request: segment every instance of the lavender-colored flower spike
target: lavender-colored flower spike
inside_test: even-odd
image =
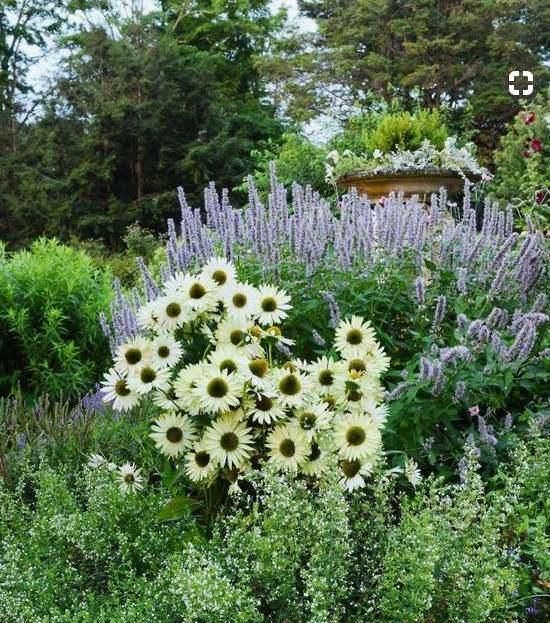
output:
[[[424,281],[422,277],[418,277],[414,282],[415,288],[415,293],[417,301],[422,306],[425,302],[425,288]]]
[[[446,311],[446,305],[447,303],[445,295],[440,295],[437,299],[436,308],[433,322],[432,327],[432,331],[437,331],[441,324],[444,318]]]

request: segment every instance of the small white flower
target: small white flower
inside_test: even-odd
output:
[[[106,459],[102,455],[98,454],[93,454],[89,456],[89,460],[87,464],[89,468],[96,469],[102,467],[106,467],[108,463]]]
[[[422,476],[417,464],[413,459],[407,458],[405,462],[404,471],[405,476],[412,486],[416,488],[422,481]]]
[[[135,493],[142,489],[143,489],[143,478],[141,475],[141,469],[136,467],[135,464],[130,463],[126,463],[119,467],[117,476],[119,481],[119,489],[125,493]]]

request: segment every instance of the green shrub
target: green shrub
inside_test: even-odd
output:
[[[325,183],[325,166],[326,148],[315,144],[305,137],[299,134],[289,132],[283,135],[282,143],[278,146],[270,142],[267,149],[251,152],[255,159],[255,169],[254,176],[257,187],[263,192],[267,191],[270,186],[270,164],[274,163],[278,179],[289,186],[294,182],[304,185],[310,185],[324,196],[333,194],[332,189]],[[246,188],[246,182],[241,188],[242,191]]]
[[[419,148],[424,140],[428,140],[438,149],[442,149],[448,136],[448,132],[439,110],[420,110],[413,114],[407,112],[387,113],[382,116],[374,129],[365,136],[365,146],[370,153],[379,150],[385,153],[393,151],[397,149],[414,151]]]
[[[74,397],[87,390],[100,375],[105,366],[108,346],[102,334],[98,321],[99,312],[107,310],[110,298],[110,276],[98,270],[87,255],[51,240],[42,239],[32,244],[31,249],[0,257],[0,392],[9,393],[19,384],[25,393],[49,393],[54,396]]]

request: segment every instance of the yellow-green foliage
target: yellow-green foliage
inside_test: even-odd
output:
[[[429,140],[437,149],[442,149],[448,134],[444,121],[439,111],[420,110],[414,114],[406,112],[390,113],[383,116],[373,131],[366,135],[366,147],[371,152],[377,149],[383,152],[391,152],[398,148],[404,150],[415,150],[419,148],[424,140]]]
[[[108,274],[97,269],[88,255],[52,240],[40,239],[27,250],[20,251],[12,255],[1,253],[0,258],[0,393],[8,392],[18,384],[26,391],[34,393],[47,392],[55,395],[76,396],[88,390],[101,371],[107,354],[107,346],[98,322],[98,312],[107,310],[110,297],[110,278]]]

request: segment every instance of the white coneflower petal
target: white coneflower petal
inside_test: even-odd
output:
[[[258,322],[265,326],[275,325],[279,323],[287,317],[287,311],[291,309],[290,298],[284,290],[281,290],[269,285],[259,287],[259,310],[257,316]]]
[[[176,458],[186,450],[192,446],[196,439],[196,432],[190,420],[187,416],[173,413],[168,413],[160,416],[154,421],[150,435],[154,442],[156,447],[165,455],[174,458]]]
[[[239,467],[245,463],[249,458],[253,450],[252,430],[246,426],[246,423],[239,421],[239,419],[226,414],[214,421],[211,426],[206,429],[203,440],[205,449],[216,462],[222,467],[226,465],[230,468]]]
[[[135,464],[130,463],[126,463],[119,467],[117,475],[120,489],[125,493],[135,493],[142,489],[143,489],[143,479],[140,468],[136,468]]]
[[[111,403],[112,408],[117,411],[127,411],[139,403],[140,399],[140,395],[136,392],[132,390],[128,383],[127,375],[119,373],[115,368],[111,368],[104,376],[101,392],[103,397],[103,401],[107,403]]]
[[[277,425],[269,435],[266,442],[266,446],[270,449],[269,456],[269,461],[285,471],[296,472],[301,464],[306,461],[309,453],[309,445],[306,437],[301,430],[294,425],[290,424]]]

